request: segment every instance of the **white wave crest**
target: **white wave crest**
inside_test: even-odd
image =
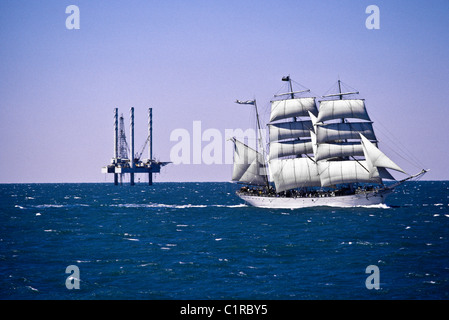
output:
[[[365,205],[358,205],[353,207],[369,208],[387,209],[388,209],[392,208],[387,205],[383,203],[381,204]]]
[[[180,205],[168,204],[154,203],[150,203],[148,204],[112,204],[111,206],[115,207],[136,208],[172,208],[176,209],[195,208],[219,207],[232,208],[248,207],[247,206],[246,204],[230,205],[220,205],[218,204],[214,205],[192,204],[186,204]]]

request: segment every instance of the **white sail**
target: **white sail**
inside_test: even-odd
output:
[[[354,118],[366,120],[370,121],[365,105],[364,100],[358,99],[354,100],[325,100],[320,102],[320,108],[319,113],[317,118],[317,122],[323,122],[329,120],[339,119],[346,118]]]
[[[270,159],[274,159],[287,156],[296,155],[302,154],[313,153],[312,143],[310,139],[299,140],[281,141],[283,142],[278,141],[270,143],[270,147],[269,156]]]
[[[315,157],[317,153],[317,141],[315,132],[311,130],[310,132],[312,145],[313,153]],[[313,123],[313,118],[312,121]]]
[[[358,142],[344,142],[342,143],[322,143],[317,145],[315,153],[315,160],[318,161],[339,157],[360,156],[364,156],[362,145]]]
[[[311,120],[301,121],[285,122],[270,124],[268,125],[269,131],[269,136],[270,142],[282,140],[286,139],[290,139],[304,137],[310,137],[310,130],[313,130],[313,126]]]
[[[270,121],[274,121],[288,118],[293,117],[308,116],[308,111],[310,111],[314,114],[318,113],[316,105],[315,98],[311,97],[305,98],[299,98],[283,100],[272,101]]]
[[[337,123],[321,124],[319,123],[315,126],[317,138],[317,143],[322,143],[350,139],[360,139],[359,133],[362,133],[368,139],[372,140],[376,140],[376,137],[374,133],[373,127],[371,122],[352,122],[350,123]]]
[[[314,127],[314,129],[316,125],[318,121],[317,122],[317,117],[313,114],[310,112],[309,111],[309,116]]]
[[[291,189],[296,188],[312,186],[321,186],[321,181],[318,172],[316,163],[308,158],[295,158],[291,159],[278,159],[270,160],[270,171],[271,177],[275,184],[276,191],[280,192]]]
[[[392,180],[396,180],[390,173],[388,170],[382,167],[377,167],[377,170],[380,178],[385,179]],[[374,172],[375,174],[375,169]]]
[[[246,169],[242,176],[238,179],[238,181],[252,185],[257,185],[264,186],[268,183],[266,183],[266,179],[262,174],[261,176],[260,172],[265,172],[265,168],[260,161],[256,160],[254,160]]]
[[[406,172],[402,169],[388,157],[372,143],[362,134],[360,134],[361,139],[364,153],[370,174],[374,173],[375,169],[379,167],[388,168],[404,173]]]
[[[234,164],[233,171],[232,180],[249,184],[256,185],[266,185],[266,172],[264,164],[264,160],[262,154],[251,148],[239,141],[234,138],[232,140],[234,143]]]
[[[359,182],[366,183],[382,183],[381,179],[377,170],[373,171],[372,176],[367,168],[367,164],[366,161],[361,161],[349,160],[347,161],[322,161],[318,162],[318,170],[321,181],[321,186],[325,187],[338,184]]]

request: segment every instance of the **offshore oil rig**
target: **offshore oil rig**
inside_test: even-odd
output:
[[[122,184],[124,174],[130,173],[130,186],[135,184],[134,178],[136,173],[148,173],[148,185],[152,185],[153,181],[152,173],[160,173],[160,168],[170,163],[171,162],[161,162],[153,159],[152,148],[152,108],[148,108],[148,136],[140,152],[135,153],[134,142],[134,108],[131,106],[130,113],[130,145],[128,145],[126,138],[123,114],[119,118],[118,113],[118,108],[114,108],[114,156],[109,165],[102,167],[101,172],[104,173],[114,173],[114,185]],[[148,144],[148,159],[141,159],[142,155],[147,144]]]

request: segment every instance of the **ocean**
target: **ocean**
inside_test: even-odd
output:
[[[0,184],[0,299],[46,300],[51,299],[118,299],[209,300],[234,299],[238,300],[383,299],[449,299],[449,181],[420,181],[405,183],[389,196],[385,205],[367,207],[335,208],[325,207],[293,210],[256,208],[245,205],[235,194],[238,185],[227,183],[155,183],[152,187],[143,184],[116,186],[104,183],[92,184]]]

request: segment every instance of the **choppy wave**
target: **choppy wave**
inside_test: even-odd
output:
[[[137,204],[129,203],[127,204],[111,204],[110,206],[114,207],[137,208],[172,208],[176,209],[197,208],[207,208],[214,207],[235,208],[246,207],[249,206],[245,204],[231,205],[224,205],[216,204],[212,205],[196,204],[184,204],[180,205],[174,204],[152,203],[146,204]]]
[[[449,256],[447,254],[449,221],[449,182],[406,183],[387,198],[387,204],[342,208],[323,207],[294,210],[258,209],[243,203],[233,192],[240,186],[223,183],[158,183],[153,186],[117,187],[104,184],[68,184],[0,185],[0,243],[2,248],[0,268],[5,276],[0,280],[1,296],[10,299],[247,299],[441,299],[447,298]],[[64,267],[74,264],[80,268],[81,291],[66,290]],[[367,290],[365,268],[372,264],[379,267],[381,276],[380,290]]]
[[[26,207],[19,205],[15,205],[14,207],[22,210],[35,208],[39,209],[54,208],[65,208],[84,207],[88,207],[91,205],[87,204],[41,204],[39,205],[27,205]]]

